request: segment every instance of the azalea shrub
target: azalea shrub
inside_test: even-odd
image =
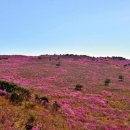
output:
[[[4,90],[0,90],[0,96],[4,96],[8,94],[9,93]]]

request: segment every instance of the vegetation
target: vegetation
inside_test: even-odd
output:
[[[106,79],[104,82],[105,87],[106,86],[110,86],[109,85],[111,81],[110,79]]]
[[[53,111],[58,111],[60,107],[60,106],[57,102],[56,100],[55,102],[54,102],[52,107]]]
[[[12,103],[17,105],[22,103],[23,99],[21,95],[17,94],[16,92],[12,92],[11,97],[10,95],[10,100]]]
[[[74,57],[61,56],[59,61],[57,57],[58,56],[48,56],[43,56],[41,61],[40,59],[39,61],[37,56],[32,58],[33,57],[11,57],[9,61],[4,60],[0,62],[0,79],[4,79],[5,81],[0,81],[0,130],[16,130],[14,129],[21,130],[61,130],[82,129],[80,130],[89,129],[126,129],[126,130],[130,128],[130,102],[129,104],[130,94],[129,86],[130,81],[129,77],[130,73],[129,71],[130,69],[128,65],[127,68],[123,67],[124,64],[129,64],[130,62],[129,60],[112,60],[112,58],[95,58],[94,62],[91,57],[79,57],[79,59]],[[23,72],[26,73],[32,73],[32,78],[23,76]],[[60,69],[56,69],[56,65],[54,65],[60,61],[63,65],[60,66]],[[113,84],[109,87],[101,86],[106,84],[106,86],[110,85],[111,81]],[[20,84],[15,84],[6,81],[13,81]],[[124,81],[125,76],[125,83],[116,81]],[[27,87],[23,89],[22,85]],[[110,78],[108,81],[105,77]],[[49,61],[49,57],[53,60]]]
[[[49,103],[49,99],[46,97],[40,97],[40,96],[36,94],[35,96],[35,100],[41,103],[42,102],[44,102]]]
[[[7,56],[0,56],[0,60],[6,60],[10,57]]]
[[[126,60],[126,58],[117,56],[113,56],[112,59],[117,60]]]
[[[37,105],[34,103],[28,102],[30,103],[26,103],[25,106],[26,109],[31,109],[35,107]]]
[[[32,130],[32,129],[34,125],[34,123],[36,119],[34,115],[30,114],[29,115],[28,120],[25,127],[26,129],[27,130]]]
[[[3,90],[10,93],[16,92],[21,95],[24,99],[26,99],[30,97],[30,91],[27,89],[23,88],[20,86],[19,86],[16,84],[10,82],[4,81],[1,80],[0,83],[0,90]]]
[[[119,81],[124,81],[124,76],[120,75],[119,74],[119,78],[118,76]]]
[[[75,86],[75,90],[80,91],[82,90],[83,86],[84,85],[78,84]]]
[[[61,66],[61,63],[59,62],[57,63],[56,64],[57,67]]]

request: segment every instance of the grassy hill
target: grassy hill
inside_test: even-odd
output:
[[[10,101],[11,92],[4,96],[0,96],[0,130],[24,130],[28,129],[39,130],[106,130],[125,130],[130,129],[130,60],[125,59],[116,57],[110,58],[109,57],[103,58],[97,58],[85,56],[65,55],[60,56],[54,55],[44,55],[42,56],[5,56],[0,58],[0,80],[8,82],[12,82],[20,86],[29,90],[31,94],[29,98],[24,100],[19,104],[15,104]],[[44,99],[46,98],[48,102]]]

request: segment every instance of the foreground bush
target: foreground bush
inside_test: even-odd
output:
[[[34,125],[34,123],[36,120],[35,116],[30,114],[27,121],[26,126],[25,125],[26,130],[32,130]]]
[[[8,82],[4,81],[0,81],[0,89],[3,90],[7,91],[8,92],[12,92],[20,89],[20,87],[13,83]]]
[[[21,104],[23,100],[22,96],[16,93],[17,92],[12,92],[12,93],[10,97],[10,101],[14,104]]]
[[[20,86],[19,86],[16,84],[10,82],[2,81],[1,79],[0,84],[0,90],[3,90],[9,93],[16,92],[22,95],[23,98],[26,99],[30,97],[30,91],[27,89],[23,88]]]
[[[4,96],[8,94],[9,93],[4,90],[0,90],[0,96]]]

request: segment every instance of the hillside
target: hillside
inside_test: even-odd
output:
[[[76,56],[66,55],[62,56],[52,55],[45,55],[41,56],[1,56],[0,61],[0,80],[14,83],[28,89],[31,93],[29,100],[23,100],[21,104],[12,104],[5,94],[5,96],[0,96],[0,130],[25,130],[26,125],[31,125],[33,130],[125,130],[130,129],[130,60],[125,59],[111,58],[108,57],[104,58],[97,58],[85,56]],[[48,102],[43,102],[36,97],[37,94],[39,98],[40,97],[48,98]]]

